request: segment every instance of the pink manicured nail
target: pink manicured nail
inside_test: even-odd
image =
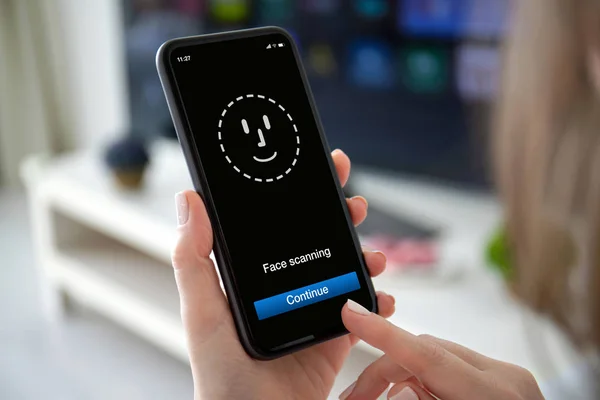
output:
[[[367,316],[371,314],[371,312],[364,307],[358,303],[350,299],[347,300],[348,308],[349,310],[355,313],[362,315]]]
[[[178,224],[179,226],[184,225],[187,223],[189,215],[189,207],[188,203],[187,198],[184,192],[180,192],[176,194],[175,199],[177,215]]]

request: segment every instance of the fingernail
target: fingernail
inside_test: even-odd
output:
[[[391,295],[387,294],[387,295],[391,300],[393,305],[395,305],[396,301],[395,297]]]
[[[358,303],[350,299],[347,300],[348,308],[349,310],[353,312],[358,314],[367,316],[371,314],[371,312],[369,311],[364,307]]]
[[[404,388],[398,393],[392,397],[389,398],[389,400],[419,400],[419,398],[415,391],[411,388],[407,386],[407,387]]]
[[[371,252],[378,254],[382,256],[383,256],[384,260],[384,262],[388,263],[387,262],[387,256],[382,251],[374,249],[372,249]]]
[[[389,298],[392,302],[392,304],[396,305],[395,304],[395,297],[383,291],[377,291],[376,293],[379,295],[385,296]]]
[[[368,208],[368,202],[364,197],[360,196],[354,196],[350,199],[353,200],[358,200],[364,203],[365,207]]]
[[[340,149],[334,149],[332,153],[332,155],[339,154],[343,154],[343,151]]]
[[[356,386],[356,382],[354,382],[340,394],[339,399],[340,400],[344,400],[348,398],[352,392],[355,386]]]
[[[385,292],[383,292],[385,296],[387,296],[391,301],[394,306],[395,304],[395,298],[394,296],[389,294]]]
[[[176,194],[175,199],[177,215],[178,225],[180,226],[186,224],[188,220],[189,214],[189,208],[187,198],[184,192],[180,192]]]

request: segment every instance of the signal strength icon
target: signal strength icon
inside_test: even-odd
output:
[[[272,49],[270,48],[272,47],[270,43],[269,45],[267,45],[266,49]]]

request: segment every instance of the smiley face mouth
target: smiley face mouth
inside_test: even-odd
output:
[[[277,156],[277,152],[274,152],[274,153],[271,157],[263,159],[259,158],[255,156],[253,156],[253,158],[255,161],[263,163],[272,161]]]

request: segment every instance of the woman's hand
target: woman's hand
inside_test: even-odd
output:
[[[342,312],[343,321],[348,330],[361,339],[373,346],[382,350],[385,354],[365,369],[354,384],[344,391],[339,399],[352,400],[376,399],[393,383],[387,398],[395,400],[432,400],[436,398],[444,400],[544,400],[535,379],[530,372],[518,366],[491,359],[455,343],[425,335],[415,336],[372,313],[357,303],[349,300]]]
[[[324,399],[328,396],[335,379],[351,349],[358,339],[352,335],[343,336],[273,361],[256,361],[247,355],[240,344],[226,298],[222,290],[213,264],[209,257],[213,246],[213,232],[203,202],[195,192],[187,191],[177,195],[179,240],[174,249],[172,257],[180,299],[182,317],[187,336],[196,399]],[[363,221],[367,213],[367,201],[360,196],[346,200],[355,226]],[[371,276],[379,275],[385,268],[386,261],[383,253],[364,250],[364,255]],[[344,185],[350,173],[350,161],[342,151],[334,151],[332,155],[340,181]],[[387,317],[394,312],[394,298],[383,293],[378,293],[377,297],[380,314]],[[316,196],[306,200],[318,202],[320,198]]]

